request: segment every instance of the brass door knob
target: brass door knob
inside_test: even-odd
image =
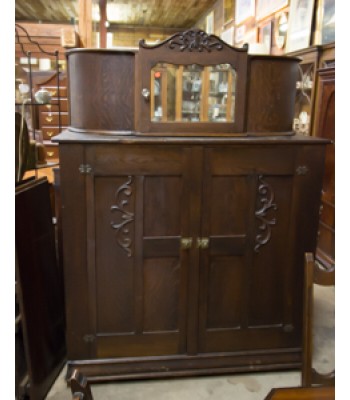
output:
[[[209,248],[209,238],[197,238],[197,248],[201,249],[205,249]]]
[[[192,242],[193,242],[192,238],[181,238],[180,242],[181,248],[181,249],[186,250],[191,248],[192,246]]]
[[[150,97],[150,93],[149,89],[145,88],[143,88],[141,93],[144,98],[144,99],[148,101]]]

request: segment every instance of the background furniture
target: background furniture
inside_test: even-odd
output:
[[[311,388],[276,388],[271,390],[271,391],[265,399],[266,400],[292,400],[290,399],[297,400],[335,400],[335,388],[327,387],[313,387]]]
[[[294,117],[293,128],[296,133],[307,135],[318,135],[316,128],[316,116],[315,114],[316,98],[318,90],[318,79],[317,70],[321,68],[330,68],[335,66],[335,43],[331,43],[323,46],[317,45],[313,46],[294,52],[288,53],[288,55],[301,58],[299,76],[296,87],[296,96]]]
[[[55,238],[49,192],[49,185],[47,179],[43,178],[38,180],[34,179],[24,182],[16,187],[16,224],[15,228],[16,236],[16,398],[20,400],[28,397],[32,400],[43,400],[63,365],[65,360],[65,318],[63,296],[63,283],[62,272],[58,267],[56,257]]]
[[[297,90],[295,110],[295,115],[293,127],[297,133],[298,133],[331,139],[332,143],[327,149],[324,180],[322,190],[322,202],[320,211],[319,234],[316,256],[317,261],[321,263],[329,269],[335,264],[335,44],[331,43],[323,46],[315,46],[296,52],[290,53],[290,55],[301,57],[300,70],[301,74],[297,84]]]
[[[36,91],[42,89],[49,91],[52,97],[49,104],[40,105],[37,110],[38,112],[38,129],[40,130],[45,150],[46,161],[59,163],[58,146],[50,140],[52,137],[58,134],[63,130],[67,128],[69,119],[68,110],[67,87],[67,80],[65,72],[61,72],[58,78],[57,73],[52,74],[49,78],[38,80],[35,86]],[[57,82],[59,78],[59,88]]]
[[[302,377],[302,386],[309,387],[313,385],[322,385],[335,386],[335,372],[330,372],[327,374],[322,374],[316,371],[312,366],[313,344],[313,303],[314,299],[313,290],[314,284],[325,286],[334,286],[335,282],[335,269],[327,270],[320,267],[318,263],[315,263],[314,258],[312,253],[305,253],[305,269],[304,298],[303,321],[303,354]]]
[[[70,384],[72,395],[72,399],[75,400],[93,400],[93,396],[92,395],[90,386],[85,376],[81,374],[78,370],[74,370],[70,379]]]
[[[315,251],[325,147],[328,141],[320,138],[295,136],[291,130],[298,60],[289,58],[249,57],[245,49],[236,50],[204,32],[191,30],[177,35],[154,47],[142,45],[138,53],[113,51],[75,50],[68,53],[71,127],[53,140],[59,142],[63,241],[67,318],[68,380],[76,367],[91,381],[115,379],[214,374],[242,371],[301,368],[302,308],[303,260],[305,251]],[[173,64],[181,57],[182,64],[205,66],[231,63],[241,78],[235,94],[235,121],[170,122],[153,120],[152,104],[144,89],[151,91],[152,67],[160,61]],[[95,98],[84,94],[94,92]]]
[[[314,136],[330,139],[333,143],[326,148],[325,171],[322,189],[322,200],[320,212],[319,233],[316,256],[317,261],[328,268],[332,268],[335,263],[335,68],[322,68],[317,71],[318,79],[316,108]]]
[[[58,150],[57,145],[51,143],[51,137],[61,131],[63,127],[68,126],[68,117],[67,90],[65,84],[65,73],[61,71],[60,56],[59,51],[52,51],[52,47],[48,46],[46,42],[40,44],[31,37],[23,26],[15,24],[16,50],[16,80],[15,84],[16,94],[16,109],[25,121],[28,128],[28,134],[30,142],[30,146],[27,159],[26,171],[34,171],[33,175],[38,178],[38,169],[51,167],[58,164]],[[41,60],[48,64],[44,71],[39,69]]]

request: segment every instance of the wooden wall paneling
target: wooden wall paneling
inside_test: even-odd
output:
[[[31,39],[39,44],[45,51],[50,52],[59,51],[59,60],[65,60],[65,48],[62,47],[61,42],[61,30],[72,25],[66,24],[50,24],[46,23],[40,24],[29,22],[24,22],[18,21],[19,25],[23,27],[28,33]],[[32,57],[34,57],[54,59],[54,57],[46,54],[41,53],[41,52],[37,45],[31,44],[24,32],[20,29],[17,30],[21,41],[25,44],[24,46],[26,51],[32,51]],[[25,56],[21,50],[20,46],[16,43],[15,49],[16,57],[23,57]]]

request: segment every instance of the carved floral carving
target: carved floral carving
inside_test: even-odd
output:
[[[271,226],[276,225],[276,217],[268,218],[267,214],[271,210],[277,210],[277,206],[274,200],[274,193],[271,186],[264,180],[262,174],[258,178],[259,184],[258,188],[259,202],[261,206],[258,210],[255,211],[255,217],[259,220],[259,224],[258,228],[259,232],[255,239],[256,244],[254,248],[254,252],[259,252],[259,248],[263,245],[267,244],[271,237]]]
[[[170,49],[174,49],[178,47],[180,51],[188,50],[189,51],[197,51],[201,52],[204,50],[211,52],[212,49],[221,50],[223,49],[223,45],[217,38],[213,36],[208,34],[201,30],[194,29],[192,30],[188,30],[180,34],[176,35],[169,42],[168,46]]]
[[[117,212],[119,217],[119,222],[111,222],[111,226],[116,232],[117,242],[122,249],[126,251],[128,257],[132,257],[132,252],[131,247],[132,241],[130,237],[130,230],[128,226],[134,219],[134,213],[126,209],[129,204],[128,198],[132,195],[132,186],[133,177],[128,175],[128,180],[123,184],[116,190],[115,199],[115,204],[111,206],[111,212]]]

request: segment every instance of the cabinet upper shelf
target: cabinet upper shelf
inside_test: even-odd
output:
[[[174,35],[163,42],[150,47],[141,40],[138,52],[91,49],[75,49],[67,52],[69,80],[69,96],[71,100],[71,130],[89,133],[104,133],[121,135],[127,132],[143,135],[181,136],[186,135],[222,135],[245,136],[294,135],[292,128],[299,59],[294,57],[274,56],[249,56],[246,48],[233,48],[217,37],[196,29],[192,29]],[[195,107],[189,106],[187,102],[192,102]],[[187,117],[191,111],[193,117]]]

